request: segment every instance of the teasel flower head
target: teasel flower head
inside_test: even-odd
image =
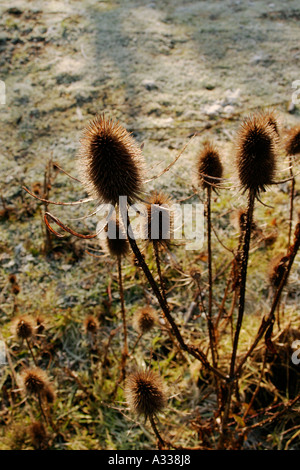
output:
[[[114,205],[118,204],[120,196],[126,196],[129,204],[132,204],[139,196],[142,190],[144,167],[144,163],[140,146],[135,141],[131,134],[120,124],[110,119],[106,119],[104,115],[101,115],[92,120],[85,130],[81,142],[81,147],[79,153],[79,167],[83,183],[89,195],[100,200],[100,202]]]
[[[86,334],[90,333],[92,334],[96,334],[99,328],[99,322],[97,318],[93,315],[89,314],[91,315],[87,315],[84,321],[84,329]]]
[[[285,148],[287,155],[292,156],[296,155],[300,153],[300,126],[296,126],[290,130],[287,134],[286,138],[285,139]]]
[[[286,271],[287,264],[289,260],[289,257],[281,254],[272,259],[270,262],[268,275],[270,284],[274,289],[278,288],[284,275]]]
[[[49,385],[48,375],[43,370],[38,367],[33,368],[28,368],[23,371],[22,376],[22,383],[25,390],[28,395],[43,395]]]
[[[197,172],[198,182],[202,188],[207,188],[213,186],[213,187],[218,185],[223,174],[223,166],[221,162],[220,156],[217,150],[214,145],[210,142],[205,142],[203,147],[197,158]]]
[[[130,249],[128,240],[127,235],[125,229],[123,225],[117,217],[111,217],[105,229],[106,235],[104,242],[104,249],[113,257],[125,257],[129,253]]]
[[[148,306],[136,310],[136,311],[133,317],[133,325],[135,329],[138,333],[143,334],[149,332],[154,326],[158,321],[158,316],[156,312],[152,307]]]
[[[157,244],[159,248],[164,249],[171,247],[171,242],[174,237],[174,215],[171,209],[171,198],[163,192],[154,191],[147,200],[145,221],[144,226],[144,235],[148,242],[152,242]]]
[[[35,326],[34,322],[30,316],[26,315],[22,315],[15,318],[12,323],[12,331],[15,336],[19,339],[23,339],[22,340],[31,338],[34,334]]]
[[[274,177],[276,169],[276,135],[274,129],[267,122],[265,118],[259,115],[254,115],[244,121],[240,129],[238,139],[237,164],[240,183],[244,190],[252,190],[257,196],[260,191],[265,191],[266,187],[274,182]]]
[[[166,396],[163,384],[159,375],[149,370],[145,371],[137,371],[131,374],[127,379],[125,391],[127,402],[131,410],[138,415],[143,415],[146,419],[151,416],[153,416],[162,411],[166,405]]]

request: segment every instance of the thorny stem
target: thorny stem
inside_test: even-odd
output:
[[[162,274],[159,253],[159,249],[157,241],[153,241],[153,246],[154,250],[157,269],[160,283],[161,293],[163,297],[165,303],[168,307],[168,303],[166,293],[165,286]],[[174,338],[170,329],[170,325],[166,322],[166,329],[171,341],[178,350],[181,355],[183,355],[182,354],[178,345],[174,339]]]
[[[46,424],[47,425],[49,424],[48,421],[47,417],[44,411],[42,403],[41,395],[42,394],[38,393],[38,401],[41,413]]]
[[[216,343],[215,330],[214,325],[212,319],[212,308],[213,290],[212,267],[212,262],[211,239],[211,188],[210,185],[207,189],[206,210],[207,232],[207,239],[208,261],[208,280],[209,286],[208,307],[208,311],[206,316],[208,325],[210,347],[212,358],[212,362],[215,369],[217,366],[217,358]],[[219,397],[219,386],[218,381],[215,375],[215,385],[216,389],[217,397]]]
[[[29,341],[27,337],[26,340],[26,342],[32,358],[35,365],[37,368],[37,363],[34,355]]]
[[[239,338],[243,320],[245,304],[245,298],[248,262],[250,243],[255,197],[255,191],[250,189],[248,196],[248,201],[246,221],[245,225],[240,266],[239,299],[238,308],[238,315],[234,337],[230,368],[230,377],[228,387],[228,393],[223,416],[221,436],[218,444],[219,448],[223,447],[230,409],[232,395],[234,387],[235,377],[235,366],[238,346]]]
[[[165,302],[167,303],[167,299],[166,294],[164,281],[162,276],[160,259],[159,254],[159,250],[158,243],[155,241],[153,241],[153,245],[155,256],[156,263],[158,274],[159,280],[160,282],[161,292]]]
[[[205,367],[213,372],[221,378],[226,380],[227,376],[218,369],[215,369],[208,361],[206,357],[203,352],[198,349],[193,347],[186,344],[178,328],[171,315],[168,305],[165,301],[161,294],[157,284],[154,279],[136,243],[134,238],[131,237],[129,232],[130,222],[127,210],[127,220],[123,220],[124,224],[127,228],[127,233],[129,242],[132,250],[150,285],[156,297],[165,316],[171,327],[174,334],[182,349],[190,354],[201,362]],[[122,218],[124,216],[122,213]]]
[[[120,367],[120,375],[115,387],[114,392],[115,393],[120,383],[125,379],[126,375],[126,362],[128,355],[127,332],[126,315],[125,308],[124,293],[122,275],[122,271],[121,256],[118,256],[118,277],[119,289],[121,305],[121,309],[123,328],[123,332],[124,342],[122,355]]]
[[[149,418],[150,423],[153,430],[157,438],[159,443],[158,447],[161,449],[166,445],[165,441],[164,441],[159,432],[155,423],[155,421],[153,415],[150,415]]]
[[[126,311],[125,313],[125,309],[124,292],[123,286],[122,273],[121,257],[118,257],[118,276],[119,288],[121,304],[121,310],[123,326],[124,343],[123,352],[124,357],[126,357],[128,353],[127,336]]]
[[[235,375],[238,376],[244,364],[248,358],[252,353],[263,336],[267,329],[274,321],[274,317],[277,305],[280,300],[282,291],[285,285],[289,275],[292,266],[297,253],[300,247],[300,223],[298,223],[295,230],[295,237],[294,244],[290,248],[289,257],[289,261],[284,274],[276,292],[274,296],[271,308],[267,319],[263,318],[256,337],[253,343],[239,364],[235,372]]]

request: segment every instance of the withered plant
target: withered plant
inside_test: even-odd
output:
[[[244,366],[264,338],[265,350],[260,377],[252,398],[246,410],[242,410],[239,417],[242,422],[249,414],[259,390],[264,373],[267,352],[273,351],[273,333],[276,311],[300,245],[300,221],[296,225],[292,241],[293,201],[296,194],[292,186],[289,228],[290,233],[287,253],[282,253],[270,271],[268,285],[272,285],[270,310],[264,315],[248,349],[241,355],[239,350],[241,333],[245,318],[249,254],[251,254],[251,238],[256,229],[253,216],[256,202],[264,204],[261,200],[263,193],[272,185],[279,183],[276,179],[279,152],[278,147],[280,136],[276,112],[256,113],[243,121],[238,134],[235,161],[240,193],[247,196],[247,205],[238,215],[239,238],[236,249],[231,251],[230,261],[218,272],[214,273],[212,239],[213,233],[212,212],[212,194],[222,195],[222,191],[226,189],[222,163],[218,151],[212,142],[204,144],[195,159],[198,183],[197,193],[203,190],[205,195],[207,270],[207,277],[197,265],[188,275],[177,269],[196,289],[194,303],[198,302],[206,320],[208,331],[208,347],[193,339],[182,326],[170,306],[162,264],[163,260],[162,253],[172,251],[173,215],[170,208],[173,197],[159,191],[148,194],[145,187],[149,181],[141,148],[124,127],[103,115],[96,118],[89,124],[83,134],[79,154],[80,181],[88,194],[87,198],[72,202],[56,202],[37,195],[25,188],[27,192],[44,204],[77,205],[94,201],[111,205],[110,212],[95,233],[82,234],[66,225],[46,209],[44,219],[48,230],[61,239],[66,233],[57,232],[53,227],[53,223],[67,233],[84,240],[92,240],[107,232],[106,247],[110,257],[117,259],[120,300],[123,330],[123,344],[121,370],[117,386],[125,379],[126,362],[134,360],[129,354],[127,325],[128,315],[125,309],[122,261],[131,249],[136,263],[142,271],[161,310],[163,320],[172,341],[185,360],[196,361],[207,374],[208,380],[214,384],[215,398],[215,411],[213,420],[213,439],[201,427],[202,444],[206,448],[239,448],[247,432],[247,424],[239,433],[233,429],[231,417],[234,409],[234,397],[239,397],[239,387]],[[125,384],[125,393],[129,407],[138,415],[142,415],[150,422],[160,448],[175,446],[162,436],[157,427],[157,415],[164,411],[167,404],[166,394],[158,375],[150,370],[130,373]],[[155,262],[154,270],[146,250],[138,243],[133,233],[129,208],[137,203],[144,204],[145,213],[144,232],[147,236],[147,245],[152,245]],[[147,306],[135,313],[134,325],[140,337],[152,328],[157,316],[152,314],[152,308],[147,300]],[[219,339],[225,334],[230,321],[232,342],[229,360],[225,361],[219,354]],[[289,156],[299,153],[299,128],[291,134],[285,148]],[[220,304],[215,299],[215,286],[219,277],[223,276],[230,269]],[[183,151],[161,173],[168,171],[181,155]],[[295,182],[291,164],[290,176],[286,181]],[[225,305],[231,294],[231,304],[228,312]],[[200,420],[194,419],[194,425],[200,429]],[[113,330],[110,336],[110,343],[117,330]],[[295,404],[297,401],[289,402],[285,409]],[[110,237],[110,226],[115,234]],[[145,298],[139,302],[145,305]],[[91,322],[90,329],[96,327]],[[274,412],[274,419],[279,416]]]

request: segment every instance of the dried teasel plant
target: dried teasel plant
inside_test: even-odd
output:
[[[162,278],[157,282],[152,272],[152,265],[147,263],[147,254],[142,254],[134,238],[129,236],[130,221],[127,206],[115,224],[119,224],[117,232],[122,233],[124,237],[108,238],[105,242],[105,252],[112,258],[118,260],[118,272],[124,337],[123,356],[125,356],[126,322],[121,261],[132,250],[137,264],[141,267],[152,289],[157,300],[177,346],[181,347],[182,357],[186,353],[197,359],[205,369],[212,373],[220,385],[220,398],[216,415],[221,427],[219,449],[224,447],[232,405],[232,398],[235,387],[238,388],[239,376],[244,363],[261,339],[272,334],[273,315],[299,244],[298,237],[290,247],[284,269],[280,272],[279,265],[273,281],[273,300],[270,313],[262,323],[258,332],[245,356],[241,358],[237,354],[240,332],[244,314],[247,271],[251,233],[254,229],[253,214],[255,201],[268,186],[274,183],[276,168],[276,146],[279,132],[276,117],[272,112],[253,116],[245,121],[240,132],[236,162],[241,188],[248,195],[248,206],[239,219],[240,234],[237,258],[234,294],[239,302],[235,329],[232,327],[233,345],[229,373],[225,372],[227,366],[219,360],[216,348],[209,346],[215,355],[210,361],[208,348],[204,353],[198,345],[191,344],[184,339],[185,328],[178,326],[168,303]],[[143,193],[143,183],[146,183],[140,147],[118,125],[102,116],[92,122],[86,131],[82,140],[80,153],[82,182],[90,197],[85,200],[62,204],[74,205],[93,200],[110,204],[115,208],[119,203],[119,197],[125,195],[131,203],[143,199],[149,204],[154,196]],[[149,371],[140,371],[127,376],[125,391],[127,401],[133,411],[149,420],[161,447],[167,444],[160,435],[155,422],[156,417],[164,408],[166,400],[164,388]],[[210,204],[209,193],[222,187],[222,162],[216,159],[217,150],[211,143],[204,146],[202,155],[198,154],[198,184],[206,194],[206,205]],[[49,221],[54,222],[66,232],[86,240],[97,237],[103,231],[108,234],[108,222],[114,220],[111,212],[103,226],[96,234],[82,235],[72,230],[48,212],[45,217],[47,228],[56,234]],[[187,276],[192,279],[198,290],[196,300],[207,292],[202,269]],[[136,329],[140,335],[149,330],[152,320],[149,316],[138,316],[136,311]],[[159,230],[157,240],[149,240],[152,245],[156,244],[159,254],[171,247],[162,235],[164,230]],[[213,335],[218,325],[219,314],[209,325],[210,345],[217,343]],[[169,202],[169,197],[157,192],[153,204],[158,208]],[[203,315],[212,315],[212,289],[207,297],[211,299],[210,309],[203,301]],[[46,398],[46,386],[43,396],[44,402],[51,403],[51,390]],[[228,313],[234,325],[235,303]],[[124,374],[120,374],[121,380],[126,379],[124,366]],[[119,176],[123,164],[124,175]],[[146,229],[149,233],[149,216]],[[170,213],[166,207],[166,214],[170,217]],[[95,329],[92,323],[88,328]],[[113,185],[115,176],[117,184]],[[212,279],[211,268],[209,278]],[[210,214],[210,208],[205,213]],[[113,187],[109,187],[109,180]],[[120,329],[121,324],[114,332]]]
[[[219,442],[219,448],[223,448],[225,438],[227,430],[227,426],[234,384],[236,361],[239,339],[242,326],[244,313],[248,261],[255,200],[259,195],[261,191],[265,191],[267,186],[274,183],[274,179],[276,170],[276,134],[273,127],[269,124],[268,119],[261,115],[253,115],[245,120],[241,126],[238,136],[236,163],[240,182],[242,190],[248,193],[248,199],[246,219],[244,229],[241,240],[239,270],[238,312],[234,334],[232,351],[229,375],[231,379],[227,387],[227,397],[222,422],[222,430]]]
[[[25,341],[26,343],[32,358],[35,365],[37,365],[36,360],[32,348],[32,340],[35,336],[37,327],[32,317],[28,315],[19,315],[13,319],[11,326],[12,332],[16,338],[22,341]]]
[[[23,369],[20,375],[20,386],[24,391],[27,396],[33,396],[37,398],[42,417],[48,426],[49,421],[53,430],[57,431],[57,428],[55,424],[52,419],[48,409],[48,405],[53,403],[56,398],[56,394],[53,386],[47,374],[44,370],[39,367],[30,367]]]
[[[216,335],[212,315],[213,287],[212,259],[211,236],[212,227],[211,220],[211,193],[212,189],[216,189],[219,185],[223,176],[223,167],[219,153],[215,146],[210,142],[205,142],[196,160],[197,168],[198,184],[206,192],[206,226],[208,262],[208,282],[209,288],[208,303],[208,307],[206,315],[210,342],[210,346],[212,362],[215,369],[217,366],[217,356]],[[219,397],[219,392],[218,377],[215,375],[215,383],[217,396]]]
[[[155,421],[155,416],[165,408],[167,400],[165,387],[159,375],[151,370],[138,370],[129,375],[126,382],[125,393],[127,402],[131,411],[139,416],[144,416],[146,422],[148,418],[159,443],[159,447],[163,448],[166,444],[164,440],[161,436],[157,428]]]

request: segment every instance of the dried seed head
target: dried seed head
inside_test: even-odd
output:
[[[17,317],[13,320],[12,325],[12,331],[15,336],[19,339],[27,339],[33,336],[34,334],[35,325],[31,317],[27,315],[23,315],[18,317]]]
[[[281,254],[272,259],[270,263],[268,275],[270,284],[275,288],[278,288],[284,275],[286,271],[287,264],[289,260],[289,257]]]
[[[170,197],[162,192],[154,191],[151,195],[146,206],[146,219],[144,225],[144,235],[147,240],[158,244],[159,247],[163,249],[170,247],[172,238],[174,238],[173,234],[174,228],[174,216],[171,207],[171,201]]]
[[[275,157],[275,145],[276,135],[272,127],[268,125],[265,119],[260,116],[254,116],[245,120],[240,130],[238,141],[237,164],[239,177],[241,184],[245,190],[252,190],[258,193],[262,190],[264,191],[266,186],[273,182],[276,168]]]
[[[223,174],[223,168],[218,151],[216,149],[210,142],[206,142],[203,148],[199,154],[197,160],[197,169],[198,181],[201,187],[206,188],[217,185],[219,184]]]
[[[150,371],[137,371],[129,376],[126,384],[125,391],[127,402],[132,411],[139,415],[143,415],[147,418],[154,415],[163,410],[166,404],[166,398],[164,388],[161,379],[157,374]]]
[[[141,334],[148,333],[146,332],[150,331],[158,320],[158,317],[156,311],[152,308],[148,306],[141,308],[136,311],[133,317],[133,325],[136,330],[137,331]]]
[[[129,251],[129,244],[124,226],[116,217],[112,217],[109,221],[105,229],[106,235],[104,249],[113,257],[119,257],[126,256]]]
[[[47,433],[45,428],[42,422],[37,421],[32,423],[29,427],[29,433],[31,437],[32,443],[34,446],[39,448],[45,444],[46,444],[47,438]]]
[[[98,198],[101,202],[116,205],[119,201],[119,196],[127,196],[128,203],[130,204],[137,198],[141,191],[143,180],[143,158],[140,148],[132,136],[128,133],[124,127],[103,116],[97,116],[87,127],[81,140],[81,147],[79,153],[79,164],[83,182],[89,194],[93,197]]]
[[[17,282],[17,278],[15,274],[10,274],[9,277],[9,282],[12,284],[16,284]]]
[[[33,368],[29,368],[22,372],[22,380],[25,390],[28,395],[34,394],[39,395],[44,393],[49,385],[48,380],[46,373],[41,369],[37,367]]]
[[[85,318],[84,323],[84,329],[87,335],[89,333],[93,334],[96,334],[99,328],[99,323],[97,319],[94,315],[89,315]]]
[[[55,401],[56,395],[55,391],[52,385],[48,384],[45,389],[43,393],[43,395],[47,402],[48,403],[52,404]]]
[[[288,155],[292,156],[300,153],[300,126],[296,126],[288,132],[285,141],[285,148]]]

